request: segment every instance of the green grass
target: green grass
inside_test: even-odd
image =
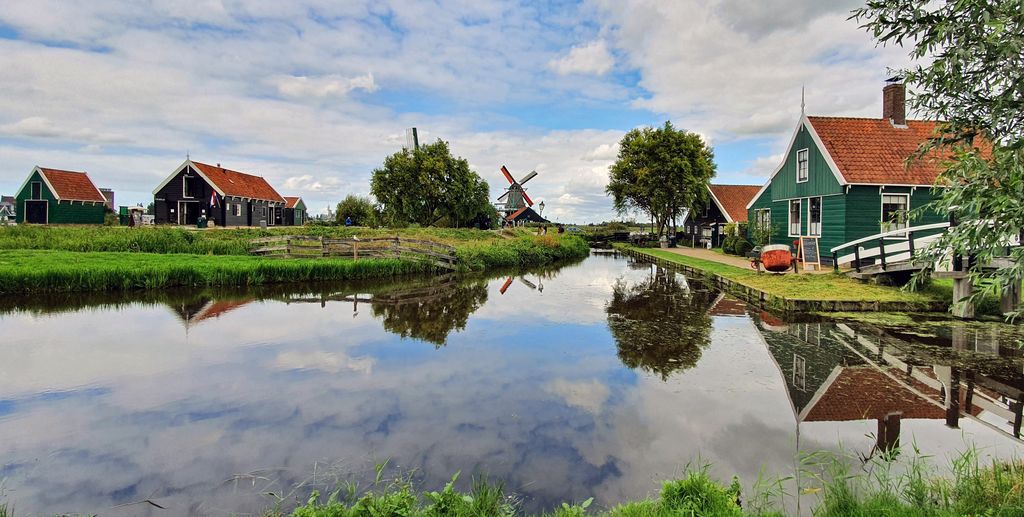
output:
[[[392,259],[369,259],[354,261],[347,259],[285,259],[235,255],[93,251],[83,252],[42,249],[0,250],[0,293],[154,289],[205,286],[243,286],[290,282],[312,282],[370,278],[383,278],[434,271],[434,267],[422,262]],[[520,233],[505,237],[468,230],[482,239],[462,241],[457,250],[460,270],[477,271],[497,268],[539,266],[557,261],[585,257],[588,252],[587,244],[579,238],[568,236],[537,236]]]
[[[903,451],[909,458],[901,461],[901,451],[894,450],[872,458],[852,472],[849,467],[856,459],[830,453],[814,453],[803,458],[800,492],[805,506],[810,502],[816,516],[830,517],[869,516],[897,516],[1024,515],[1024,466],[1018,463],[996,463],[982,466],[976,450],[970,449],[950,463],[951,475],[939,475],[924,456],[912,451]],[[291,517],[373,517],[378,516],[451,517],[510,517],[521,515],[515,497],[506,494],[502,485],[474,479],[469,492],[463,493],[455,489],[456,476],[440,490],[424,492],[418,496],[408,480],[382,483],[379,478],[368,491],[358,495],[352,485],[346,485],[323,499],[317,491],[291,513]],[[682,478],[663,483],[658,497],[627,502],[605,509],[592,508],[592,498],[581,502],[563,503],[541,515],[545,517],[598,517],[783,516],[783,499],[795,497],[783,488],[788,479],[756,484],[749,493],[744,493],[736,477],[727,485],[712,478],[706,465],[686,472]],[[285,515],[278,508],[269,515]]]
[[[842,275],[830,274],[805,274],[797,275],[789,273],[782,275],[765,273],[759,274],[752,269],[746,269],[703,259],[690,257],[659,249],[641,249],[644,253],[672,262],[696,268],[726,278],[742,285],[760,290],[773,295],[792,300],[867,302],[887,302],[926,303],[949,300],[950,296],[942,287],[928,286],[918,291],[913,291],[861,282]]]

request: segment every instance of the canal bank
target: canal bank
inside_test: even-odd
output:
[[[824,274],[802,275],[761,273],[727,264],[683,255],[660,249],[640,248],[618,244],[615,248],[630,256],[682,272],[690,277],[698,278],[759,308],[792,314],[823,312],[946,312],[951,304],[940,288],[929,286],[918,292],[910,292],[896,288],[869,284],[831,273]]]

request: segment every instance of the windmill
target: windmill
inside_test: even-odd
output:
[[[498,199],[497,208],[503,213],[506,220],[510,222],[525,220],[540,222],[547,222],[541,216],[532,210],[533,202],[527,194],[523,185],[538,175],[537,171],[532,171],[523,177],[521,181],[516,180],[503,164],[500,170],[510,185]]]

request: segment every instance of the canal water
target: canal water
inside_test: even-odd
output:
[[[985,455],[1008,458],[1024,452],[1020,437],[1022,362],[1017,348],[985,327],[927,323],[894,330],[850,323],[787,323],[668,270],[615,255],[595,255],[574,265],[494,278],[437,278],[366,284],[148,293],[133,297],[75,296],[0,300],[0,499],[22,514],[217,515],[256,513],[284,499],[286,508],[315,488],[328,491],[341,482],[371,483],[380,464],[385,478],[410,477],[424,489],[437,489],[457,471],[464,489],[474,474],[500,479],[525,511],[545,510],[560,502],[594,498],[598,507],[656,494],[660,483],[706,461],[722,480],[737,474],[747,488],[761,475],[792,477],[812,451],[838,451],[861,463],[901,445],[935,456],[938,463],[973,444]],[[817,496],[803,495],[804,509]]]

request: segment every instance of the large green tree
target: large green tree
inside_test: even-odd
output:
[[[351,218],[352,224],[358,226],[374,226],[378,223],[376,215],[376,211],[373,203],[369,198],[350,194],[343,199],[336,207],[336,221],[343,224],[347,219]]]
[[[675,129],[670,122],[666,122],[661,128],[634,128],[623,137],[616,162],[611,167],[606,192],[613,197],[614,208],[621,214],[634,210],[645,213],[652,219],[659,235],[664,233],[669,223],[682,215],[686,210],[700,210],[708,201],[707,185],[716,172],[713,152],[700,136],[688,131]]]
[[[460,227],[492,224],[497,216],[496,211],[490,203],[488,184],[475,172],[470,169],[467,160],[452,155],[447,142],[439,140],[413,150],[405,149],[386,158],[382,167],[373,171],[371,191],[380,204],[385,218],[392,224],[418,224],[422,226],[437,226]]]
[[[960,223],[924,250],[931,259],[938,260],[953,254],[978,256],[969,272],[976,285],[984,286],[977,295],[1002,289],[1024,276],[1024,249],[1017,247],[1010,251],[1015,265],[997,270],[985,270],[982,266],[995,256],[1006,254],[1006,245],[1019,238],[1024,227],[1024,0],[871,0],[862,8],[855,10],[852,16],[882,44],[905,46],[915,65],[899,71],[911,88],[911,108],[927,118],[944,121],[941,131],[911,160],[943,159],[945,167],[935,186],[939,197],[929,209],[952,212]]]

